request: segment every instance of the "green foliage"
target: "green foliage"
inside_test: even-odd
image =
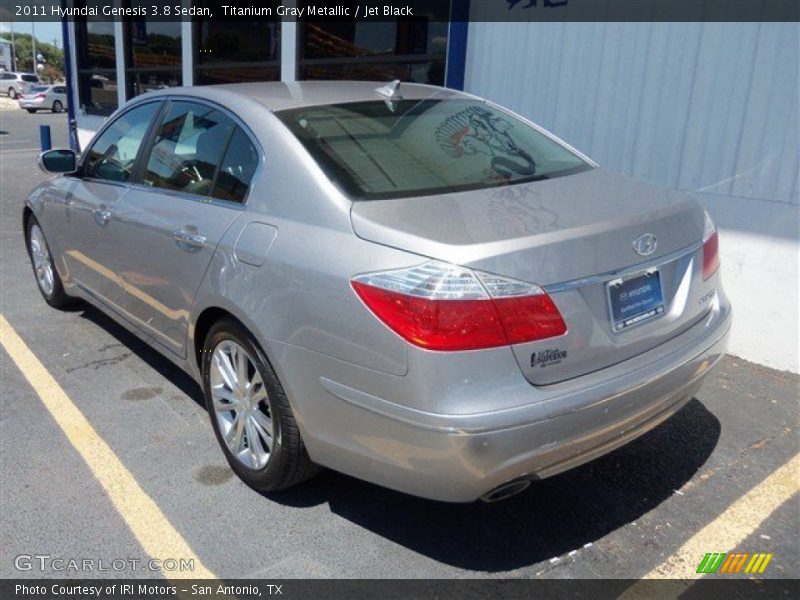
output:
[[[54,45],[52,42],[47,42],[41,41],[37,36],[36,43],[36,52],[44,57],[46,67],[51,67],[47,70],[49,75],[56,71],[63,78],[64,69],[63,64],[64,59],[63,50]],[[23,33],[16,33],[14,37],[17,68],[18,71],[34,72],[34,64],[32,58],[32,38],[31,34]]]

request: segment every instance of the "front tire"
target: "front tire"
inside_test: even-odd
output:
[[[205,401],[216,437],[230,466],[247,485],[259,491],[275,491],[291,487],[313,476],[318,470],[308,456],[283,388],[266,358],[251,335],[236,321],[226,319],[218,322],[208,331],[202,354],[203,386]]]
[[[36,280],[38,289],[47,303],[54,308],[63,308],[73,303],[74,299],[65,293],[62,281],[56,269],[43,232],[36,218],[32,216],[26,222],[26,244],[29,256]]]
[[[60,101],[56,100],[57,101],[54,101],[52,105],[52,109],[51,109],[53,113],[61,113],[63,109],[63,105]]]

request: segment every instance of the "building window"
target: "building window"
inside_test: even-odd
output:
[[[76,19],[77,56],[79,99],[80,104],[87,114],[109,115],[118,107],[118,100],[115,41],[114,36],[114,23],[97,17],[87,17],[82,19]],[[106,3],[101,0],[88,0],[84,2],[74,2],[75,7],[86,6],[97,10],[98,14],[102,14],[102,6]]]
[[[151,90],[182,85],[182,48],[181,25],[180,21],[156,21],[145,18],[136,18],[125,23],[127,40],[126,73],[127,99],[131,98]],[[148,8],[153,0],[134,0],[129,4],[133,7]]]
[[[421,18],[412,21],[394,22],[308,22],[299,24],[299,79],[351,79],[387,81],[397,79],[404,81],[443,85],[444,81],[448,28],[448,23]]]
[[[280,35],[281,25],[278,18],[270,19],[261,19],[247,23],[198,20],[194,22],[194,83],[198,85],[255,81],[276,81],[280,79]],[[203,6],[203,2],[196,1],[195,5]]]

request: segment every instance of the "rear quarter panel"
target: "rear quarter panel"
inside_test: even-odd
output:
[[[239,113],[251,127],[265,151],[265,167],[253,184],[244,214],[221,240],[196,297],[193,323],[207,307],[218,306],[234,314],[252,331],[269,357],[276,355],[281,344],[298,347],[343,362],[394,375],[406,373],[406,343],[391,332],[365,308],[350,286],[350,279],[357,273],[378,269],[395,268],[423,262],[419,257],[364,241],[353,234],[349,219],[350,202],[332,185],[302,147],[277,119],[263,108],[249,107],[250,114]],[[250,223],[261,223],[274,233],[269,244],[264,244],[264,260],[248,255],[237,242]],[[309,373],[286,373],[280,379],[290,388],[293,377],[310,377]]]

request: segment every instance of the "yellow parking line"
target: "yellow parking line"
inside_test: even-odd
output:
[[[149,556],[159,559],[193,560],[194,570],[185,572],[173,571],[164,573],[169,579],[186,578],[217,578],[202,562],[182,536],[172,525],[156,504],[141,487],[108,445],[98,434],[39,360],[27,346],[4,317],[0,313],[0,343],[34,389],[73,447],[77,450],[107,494],[116,509]]]
[[[697,579],[705,575],[695,571],[706,552],[728,552],[733,550],[760,527],[778,508],[800,490],[800,454],[798,454],[729,506],[724,512],[694,535],[669,558],[644,576],[644,580],[661,579],[681,579],[681,586],[689,587],[685,580]],[[663,587],[655,587],[646,581],[641,581],[627,589],[619,599],[650,598],[653,593],[665,591]],[[747,547],[740,550],[752,550]]]
[[[704,575],[696,572],[697,566],[706,552],[717,552],[732,551],[758,528],[778,508],[800,490],[798,475],[800,471],[800,454],[797,454],[763,481],[732,504],[719,516],[689,539],[681,548],[666,561],[647,574],[643,578],[679,578],[683,579],[698,578]],[[740,550],[751,550],[746,547]]]

